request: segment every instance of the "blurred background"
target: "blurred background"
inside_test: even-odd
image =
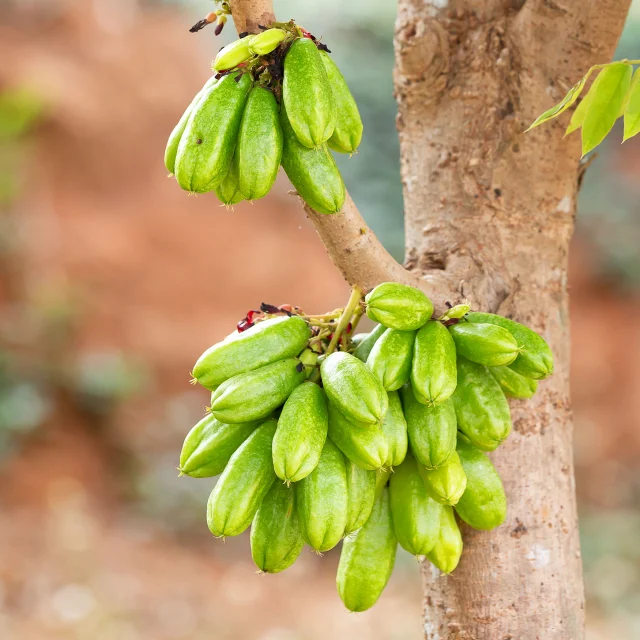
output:
[[[336,551],[321,560],[307,550],[293,568],[278,576],[255,576],[247,538],[212,541],[203,516],[211,481],[176,477],[177,458],[185,433],[202,416],[208,393],[189,385],[189,369],[202,350],[231,331],[238,319],[261,302],[294,303],[317,313],[342,305],[348,291],[282,178],[267,199],[225,211],[212,195],[191,198],[168,179],[161,159],[168,133],[206,78],[214,52],[235,35],[231,23],[217,40],[211,28],[192,36],[187,28],[213,7],[209,2],[122,0],[0,0],[0,341],[0,637],[9,640],[197,640],[201,639],[310,640],[329,638],[421,639],[419,567],[412,557],[401,555],[390,586],[377,606],[367,614],[347,614],[334,590]],[[640,253],[640,138],[619,146],[619,131],[603,145],[585,178],[571,261],[574,402],[577,478],[591,640],[640,638]],[[295,18],[330,45],[362,109],[366,134],[358,156],[339,159],[349,189],[374,230],[398,259],[402,259],[402,208],[392,80],[394,3],[383,0],[300,2],[278,0],[275,7],[281,19]],[[640,0],[634,1],[617,57],[640,56]]]

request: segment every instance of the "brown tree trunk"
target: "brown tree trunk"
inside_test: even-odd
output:
[[[447,281],[452,303],[468,297],[477,309],[502,313],[539,330],[550,343],[556,358],[556,374],[542,384],[534,400],[511,403],[514,431],[505,444],[491,456],[502,476],[510,504],[506,524],[489,533],[464,528],[465,550],[457,571],[445,577],[425,562],[423,573],[425,598],[424,631],[427,639],[568,640],[584,638],[584,601],[572,458],[572,421],[569,394],[569,325],[567,291],[567,255],[574,224],[576,197],[581,175],[577,139],[562,139],[562,125],[548,125],[528,134],[522,133],[535,117],[560,99],[593,63],[610,61],[628,9],[629,0],[605,0],[595,3],[560,0],[400,0],[396,37],[396,83],[406,222],[407,267],[428,280]]]

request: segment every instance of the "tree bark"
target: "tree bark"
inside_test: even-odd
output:
[[[509,504],[506,524],[488,533],[464,527],[465,550],[458,569],[445,577],[427,563],[423,567],[425,636],[429,640],[459,639],[488,640],[572,640],[584,637],[584,600],[572,457],[572,426],[569,393],[569,329],[567,283],[567,255],[574,224],[577,191],[581,175],[577,135],[566,140],[558,123],[523,134],[534,118],[559,100],[592,64],[610,61],[628,10],[629,0],[607,0],[600,2],[528,0],[399,0],[396,40],[396,91],[405,207],[407,266],[422,277],[448,283],[451,298],[468,297],[474,308],[514,318],[543,333],[556,357],[556,371],[531,401],[511,401],[514,433],[491,457],[503,478]]]

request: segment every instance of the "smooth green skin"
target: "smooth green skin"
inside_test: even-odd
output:
[[[234,154],[229,171],[221,183],[214,190],[216,195],[221,202],[228,207],[235,205],[245,199],[245,196],[239,191],[237,157]]]
[[[374,327],[374,329],[361,340],[354,350],[353,355],[361,361],[366,362],[374,345],[385,332],[388,329],[383,325],[379,324]]]
[[[519,356],[509,365],[513,370],[525,377],[537,380],[544,379],[553,373],[554,367],[553,355],[546,341],[537,333],[525,326],[517,322],[501,316],[487,313],[471,312],[465,317],[470,323],[490,323],[507,329],[515,338],[520,348]]]
[[[338,152],[350,154],[356,151],[362,139],[363,123],[356,103],[350,91],[347,83],[339,69],[328,53],[321,51],[320,55],[329,81],[336,106],[337,117],[334,131],[327,143],[330,148]]]
[[[377,285],[365,298],[367,317],[389,328],[407,331],[417,330],[427,322],[433,313],[433,305],[424,293],[415,288],[397,283],[390,282]]]
[[[454,340],[457,353],[471,361],[487,366],[498,366],[510,364],[515,360],[518,354],[518,343],[508,330],[493,324],[485,323],[471,323],[464,322],[450,326],[449,330]]]
[[[252,57],[252,53],[249,47],[253,39],[252,35],[237,40],[222,48],[218,53],[212,65],[212,69],[219,71],[224,71],[233,68]]]
[[[191,371],[193,376],[205,389],[214,390],[222,383],[232,377],[258,368],[285,358],[296,356],[303,350],[311,336],[311,328],[301,317],[292,317],[278,317],[266,320],[241,333],[234,333],[211,347],[201,355]]]
[[[364,332],[353,335],[350,342],[352,348],[355,349],[369,336],[369,332]]]
[[[295,505],[295,494],[294,489],[276,481],[272,485],[262,502],[252,522],[250,538],[251,553],[255,564],[262,571],[268,573],[279,573],[293,564],[299,555],[304,545],[300,521]]]
[[[243,110],[252,82],[249,74],[243,74],[238,82],[235,82],[236,72],[224,77],[208,91],[189,118],[179,143],[175,163],[175,176],[181,188],[190,192],[203,193],[213,190],[220,184],[230,169]]]
[[[366,362],[367,366],[380,381],[386,391],[395,391],[399,389],[409,380],[412,368],[412,361],[416,331],[402,331],[388,328],[373,347]]]
[[[273,410],[282,405],[297,386],[304,382],[305,378],[304,368],[297,358],[289,358],[265,366],[253,371],[236,376],[226,381],[212,394],[210,411],[218,420],[232,424],[266,418]]]
[[[254,87],[249,94],[241,121],[235,155],[237,161],[239,190],[249,200],[255,200],[266,196],[275,182],[281,161],[283,148],[283,136],[279,113],[279,106],[273,92],[261,87]]]
[[[365,364],[354,356],[345,352],[334,352],[324,359],[320,368],[323,385],[328,398],[336,405],[344,416],[355,422],[375,426],[380,424],[388,409],[388,397],[381,383]]]
[[[511,420],[508,402],[498,383],[486,367],[468,360],[460,356],[457,361],[458,379],[458,384],[452,398],[454,404],[458,427],[476,447],[485,451],[491,451],[497,448],[507,437],[511,430]]]
[[[283,135],[283,142],[282,165],[291,183],[307,205],[317,212],[324,214],[334,214],[339,212],[343,207],[346,195],[345,185],[336,163],[325,144],[315,149],[310,149],[302,144],[297,138],[291,125],[285,107],[281,104],[280,119]]]
[[[417,399],[424,404],[431,405],[439,404],[450,398],[454,391],[457,383],[456,364],[456,349],[453,339],[445,326],[437,321],[428,321],[417,333],[414,346],[411,374],[411,383]]]
[[[450,456],[455,451],[457,431],[455,410],[450,399],[436,406],[427,406],[417,401],[409,384],[401,389],[401,394],[411,450],[419,462],[429,469],[437,468],[446,463]]]
[[[305,377],[308,379],[314,373],[315,369],[319,356],[319,354],[310,348],[306,348],[298,357],[302,363],[305,367]]]
[[[419,464],[419,470],[424,482],[426,490],[430,497],[441,504],[451,506],[457,504],[460,498],[466,489],[467,479],[458,454],[457,452],[453,452],[445,464],[437,469],[427,469]]]
[[[178,147],[190,116],[210,88],[214,86],[218,80],[213,75],[195,96],[170,134],[165,151],[164,162],[166,167],[170,174],[174,174],[175,168],[175,163]]]
[[[455,508],[460,518],[475,529],[486,530],[492,529],[503,523],[506,519],[507,507],[506,497],[501,479],[495,468],[487,455],[472,445],[460,439],[457,448],[461,463],[467,478],[467,487],[457,504]]]
[[[253,432],[260,422],[251,422],[236,424],[225,424],[218,421],[211,415],[207,415],[192,428],[186,437],[181,452],[179,469],[182,474],[197,478],[212,477],[222,473],[226,465],[233,454]]]
[[[328,405],[329,424],[328,435],[347,458],[362,469],[372,471],[384,467],[388,459],[389,443],[382,429],[349,421],[330,401]]]
[[[388,453],[385,466],[390,467],[395,467],[401,464],[407,455],[408,445],[408,437],[407,426],[398,392],[392,391],[388,393],[389,408],[382,423],[381,428],[386,438],[388,446]]]
[[[337,116],[336,103],[320,52],[310,38],[300,38],[291,45],[284,60],[283,103],[296,137],[302,145],[313,150],[328,140],[334,132]]]
[[[278,427],[273,443],[273,459],[276,475],[287,483],[299,481],[310,474],[318,464],[327,435],[328,427],[328,415],[327,404],[324,392],[318,385],[312,382],[304,382],[293,391],[285,403],[278,421]]]
[[[281,29],[274,28],[272,29],[268,29],[250,38],[249,48],[250,52],[255,55],[266,55],[274,50],[286,37],[286,32]]]
[[[343,544],[337,574],[337,586],[338,592],[347,609],[354,612],[362,612],[372,607],[381,595],[391,575],[395,562],[397,543],[389,503],[388,489],[383,489],[377,497],[370,517],[362,527],[352,536],[346,538]]]
[[[333,442],[327,437],[318,465],[311,474],[295,484],[297,507],[302,526],[303,537],[312,548],[319,552],[327,551],[337,545],[344,535],[347,522],[348,508],[348,487],[346,467],[346,461],[343,455]]]
[[[350,534],[362,527],[369,517],[373,508],[376,494],[376,472],[362,469],[352,462],[348,460],[346,462],[348,493],[348,504],[347,521],[345,529],[345,536]]]
[[[442,506],[440,533],[434,547],[427,556],[428,560],[442,572],[449,575],[457,566],[462,555],[463,545],[462,537],[454,514],[453,508],[449,506]]]
[[[537,392],[538,381],[523,376],[507,366],[500,366],[498,367],[487,367],[500,386],[507,397],[522,399],[526,399],[530,398]]]
[[[207,522],[210,530],[215,537],[237,536],[248,528],[265,496],[276,478],[271,457],[271,447],[277,424],[276,420],[269,420],[257,428],[232,456],[210,495],[207,506]]]
[[[432,550],[436,543],[440,528],[442,505],[431,498],[427,493],[415,459],[409,452],[403,463],[395,469],[390,478],[389,489],[390,505],[396,537],[399,543],[405,550],[414,555],[426,555]]]

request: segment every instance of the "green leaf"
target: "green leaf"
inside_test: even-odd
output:
[[[591,68],[588,73],[577,83],[573,86],[561,101],[553,107],[542,114],[535,120],[525,132],[525,133],[538,126],[556,117],[572,106],[579,96],[592,70]]]
[[[640,132],[640,68],[635,71],[632,79],[630,88],[627,95],[626,106],[624,113],[624,133],[623,142],[636,135]]]
[[[583,156],[601,143],[612,128],[618,117],[630,85],[633,69],[628,63],[613,63],[603,68],[594,82],[589,93],[592,95],[582,127],[582,152]]]
[[[565,137],[581,127],[583,124],[589,108],[590,98],[594,95],[591,89],[581,101],[572,115],[570,122],[565,132]]]

